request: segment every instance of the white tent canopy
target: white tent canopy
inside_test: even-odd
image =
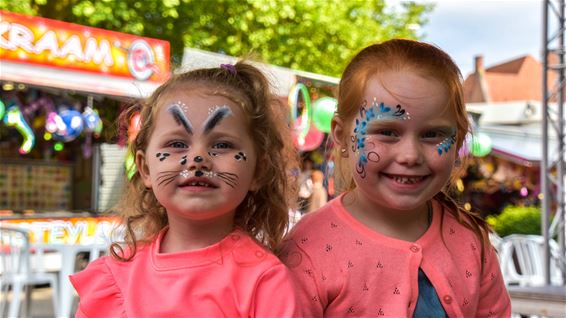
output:
[[[254,62],[253,64],[262,70],[266,75],[270,81],[276,95],[281,96],[287,96],[291,88],[297,81],[297,76],[324,82],[331,84],[338,84],[339,80],[338,78],[312,73],[294,70],[267,64]],[[217,67],[221,64],[234,64],[240,59],[235,57],[201,50],[192,48],[185,48],[181,67],[175,70],[176,73],[201,68],[208,68]]]
[[[503,157],[507,159],[523,165],[539,165],[542,159],[542,120],[543,116],[541,103],[537,101],[519,101],[515,102],[489,103],[470,103],[466,105],[468,112],[480,115],[477,124],[477,131],[487,134],[491,138],[493,151],[494,155]],[[555,149],[557,144],[557,137],[549,134],[549,149]],[[557,158],[557,154],[550,154],[551,158]],[[551,105],[551,109],[556,109],[556,105]]]

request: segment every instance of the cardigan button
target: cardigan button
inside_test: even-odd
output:
[[[445,295],[443,298],[444,302],[447,304],[451,304],[452,301],[452,297],[448,295]]]
[[[414,245],[410,247],[410,250],[415,253],[419,252],[420,250],[420,248],[418,246]]]

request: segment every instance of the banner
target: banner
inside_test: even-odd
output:
[[[39,65],[59,69],[87,72],[124,78],[128,78],[140,81],[163,82],[169,77],[170,67],[169,59],[170,53],[170,42],[142,37],[74,24],[45,18],[22,15],[0,10],[0,61],[9,61],[19,63]]]

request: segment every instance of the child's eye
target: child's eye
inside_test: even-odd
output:
[[[188,148],[188,147],[184,142],[180,141],[172,141],[166,146],[173,148]]]
[[[427,139],[440,139],[445,138],[449,135],[447,133],[443,131],[439,131],[433,130],[434,131],[429,131],[425,132],[422,136],[422,138]]]
[[[379,130],[381,131],[377,131],[376,134],[378,134],[384,136],[392,137],[395,136],[395,132],[392,130]]]
[[[218,142],[214,144],[212,148],[215,149],[229,149],[233,148],[233,144],[229,142]]]
[[[397,132],[395,130],[391,129],[376,129],[369,132],[367,134],[373,136],[378,139],[375,139],[382,142],[393,142],[397,141],[399,136]]]

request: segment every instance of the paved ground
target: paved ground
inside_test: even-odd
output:
[[[52,302],[52,289],[49,287],[35,287],[32,293],[31,314],[31,318],[50,318],[55,317],[54,314]],[[74,313],[78,302],[78,297],[76,297],[74,303],[72,311],[72,317],[74,317]],[[22,302],[20,310],[20,316],[24,318],[24,305]],[[7,314],[7,307],[4,314],[0,314],[1,317],[5,317]],[[9,297],[11,298],[11,294]]]
[[[52,304],[52,291],[50,287],[35,287],[32,293],[31,318],[51,318],[55,317]],[[77,307],[78,301],[78,297],[75,297],[72,309],[72,314],[71,318],[73,317]],[[512,314],[511,318],[515,318],[530,317],[528,316],[521,316],[517,314]],[[24,317],[24,308],[22,303],[21,314],[19,317]],[[5,313],[0,313],[0,317],[4,317],[7,316],[7,308]],[[541,318],[541,316],[529,316],[536,318]],[[11,295],[9,295],[9,300],[11,299]],[[539,311],[543,309],[540,307]]]

